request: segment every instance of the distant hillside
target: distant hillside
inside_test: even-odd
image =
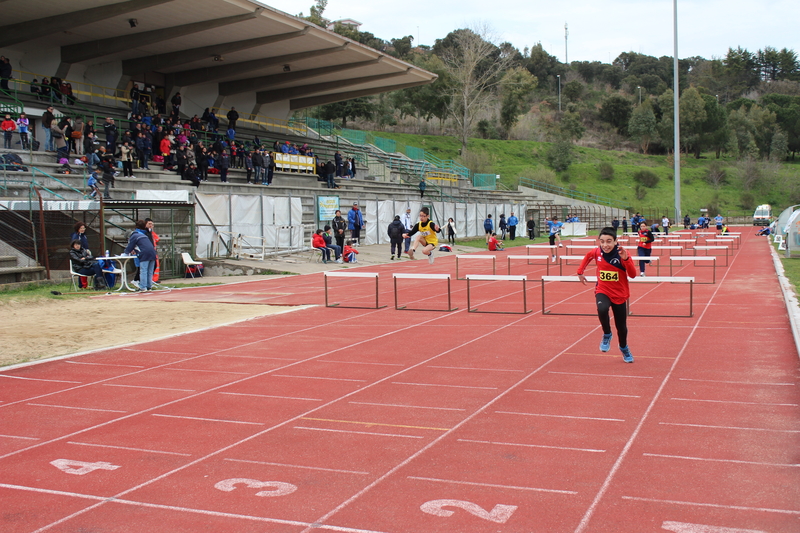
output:
[[[503,184],[515,189],[519,177],[526,177],[559,186],[615,199],[635,209],[658,210],[671,215],[674,203],[673,162],[669,156],[657,156],[618,151],[607,151],[578,146],[574,147],[574,161],[565,172],[554,173],[547,165],[546,154],[552,143],[528,141],[471,139],[468,146],[469,152],[465,158],[459,158],[459,142],[454,137],[373,132],[377,136],[425,149],[441,159],[462,160],[463,164],[477,172],[499,174]],[[681,161],[681,205],[685,212],[696,215],[701,207],[731,215],[751,211],[757,204],[768,203],[779,209],[800,202],[800,160],[796,163],[742,162],[732,158],[715,159],[711,152],[700,159],[684,155]],[[636,197],[637,184],[633,175],[642,170],[652,171],[659,178],[656,187],[638,186],[646,193],[642,199]],[[600,163],[610,164],[613,171],[613,178],[608,180],[601,179]],[[719,185],[714,186],[708,173],[713,173]]]

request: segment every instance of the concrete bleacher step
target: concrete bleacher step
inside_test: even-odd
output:
[[[0,267],[0,284],[18,283],[22,282],[39,280],[44,278],[46,271],[44,267],[37,266],[35,267]]]
[[[0,268],[11,268],[16,267],[18,262],[17,257],[12,255],[13,256],[0,256]]]

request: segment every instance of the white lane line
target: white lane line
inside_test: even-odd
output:
[[[495,484],[461,481],[433,478],[412,476],[408,476],[408,479],[413,479],[417,480],[438,482],[461,485],[487,487],[520,490],[527,491],[542,492],[573,495],[578,493],[574,491],[541,488],[535,487],[531,487],[515,486]]]
[[[197,369],[193,369],[175,368],[167,367],[163,369],[165,370],[191,372],[215,373],[222,374],[246,375],[250,375],[250,373],[244,372],[225,371],[211,370]]]
[[[450,369],[459,370],[485,371],[510,372],[524,372],[524,370],[501,369],[485,368],[463,367],[443,366],[429,365],[428,368]]]
[[[723,509],[764,512],[796,515],[800,515],[800,510],[793,510],[769,508],[742,506],[718,504],[699,502],[695,502],[637,497],[629,496],[622,496],[621,498],[626,500],[641,501],[655,503],[664,503],[689,506],[717,508]]]
[[[390,434],[367,432],[356,431],[348,430],[341,430],[321,428],[306,427],[300,426],[294,426],[294,429],[310,430],[315,431],[332,432],[336,433],[357,434],[376,436],[409,438],[420,439],[424,438],[421,436],[408,435],[396,434]]]
[[[56,405],[46,404],[32,403],[28,403],[25,405],[34,406],[45,407],[67,409],[80,410],[102,412],[122,413],[126,413],[128,411],[94,408],[89,408],[70,406]]]
[[[305,401],[324,401],[321,399],[308,398],[298,397],[292,397],[273,395],[268,395],[248,393],[219,392],[221,394],[239,396],[258,397],[280,399],[300,400]]]
[[[712,462],[718,462],[740,464],[744,464],[764,466],[787,467],[800,467],[800,464],[796,464],[774,463],[751,461],[728,459],[719,459],[672,455],[661,454],[643,453],[643,456],[665,458]]]
[[[190,457],[191,454],[164,451],[129,447],[99,444],[68,441],[67,444],[77,445],[81,446],[94,447],[135,451],[158,454],[172,455]]]
[[[144,386],[128,385],[118,384],[106,383],[102,386],[115,387],[134,388],[156,390],[168,391],[191,392],[195,392],[195,390],[188,389],[168,388],[162,387]]]
[[[605,421],[624,422],[624,419],[606,418],[591,417],[579,416],[559,415],[549,414],[531,413],[517,412],[495,411],[495,413],[502,414],[547,417],[558,418],[573,419],[590,420]]]
[[[204,354],[196,353],[176,352],[147,349],[137,348],[121,348],[121,350],[126,351],[141,352],[163,354],[185,355],[194,356],[199,356]]]
[[[565,391],[549,390],[529,389],[524,389],[524,392],[531,392],[548,393],[563,394],[584,395],[599,396],[612,397],[635,398],[641,398],[641,395],[631,395],[621,394],[601,393],[581,392]]]
[[[421,406],[417,406],[401,404],[374,403],[372,402],[361,402],[351,401],[350,404],[364,405],[379,406],[398,407],[402,408],[421,409],[439,410],[452,411],[466,411],[466,409],[456,408],[437,407]]]
[[[470,386],[454,385],[440,384],[422,383],[400,382],[392,382],[392,384],[402,385],[421,386],[436,387],[459,388],[472,389],[493,390],[497,390],[497,387],[490,387]]]
[[[217,354],[216,357],[222,357],[243,358],[261,360],[269,360],[290,361],[297,361],[298,359],[272,357],[249,356],[243,355],[221,354]]]
[[[679,381],[707,382],[712,383],[740,384],[745,385],[752,385],[775,386],[795,386],[795,383],[791,383],[777,382],[773,383],[763,382],[734,381],[722,380],[696,379],[698,378],[679,378]]]
[[[103,366],[122,367],[127,368],[146,368],[145,366],[137,365],[112,364],[108,363],[94,363],[66,360],[65,363],[82,365]]]
[[[153,414],[150,416],[159,417],[192,420],[204,421],[219,422],[241,424],[250,425],[254,425],[263,426],[263,423],[250,422],[233,420],[208,418],[194,417],[173,415],[157,414]]]
[[[345,473],[361,475],[369,475],[369,472],[345,470],[339,469],[332,469],[328,468],[288,464],[241,459],[225,458],[224,461],[258,464],[272,466],[277,466],[293,468],[323,471],[341,473]]]
[[[582,376],[599,377],[626,378],[635,379],[653,379],[652,376],[623,375],[610,375],[606,374],[586,373],[569,372],[555,371],[547,371],[551,374],[574,375]]]
[[[352,528],[287,520],[253,516],[190,508],[140,502],[129,500],[89,495],[71,492],[37,488],[0,483],[0,488],[4,488],[30,492],[72,497],[91,500],[103,503],[114,503],[131,506],[191,513],[224,518],[234,518],[252,521],[313,528],[346,533],[384,533],[379,531]],[[33,533],[44,531],[57,524],[53,523],[37,530]]]
[[[23,440],[40,440],[39,438],[29,437],[20,436],[6,435],[0,434],[0,438],[25,439]]]
[[[528,447],[537,448],[554,449],[570,451],[577,451],[595,453],[605,453],[607,450],[581,448],[573,447],[568,447],[545,445],[518,443],[510,443],[489,441],[466,439],[456,439],[460,442],[465,442],[505,446]]]
[[[735,404],[751,405],[774,406],[788,406],[797,407],[799,404],[787,403],[778,403],[756,402],[725,400],[700,399],[688,398],[678,398],[674,397],[670,400],[680,401],[703,402],[712,403]]]
[[[661,425],[666,425],[690,427],[704,428],[721,429],[733,430],[756,431],[788,433],[800,433],[800,430],[790,430],[778,429],[762,428],[744,427],[730,426],[710,425],[700,424],[678,423],[660,422]]]
[[[57,383],[63,383],[80,384],[83,382],[75,381],[58,380],[39,378],[34,378],[17,376],[13,376],[5,374],[0,374],[0,377],[4,378],[34,381],[50,382]]]
[[[324,363],[329,363],[352,364],[372,365],[385,366],[397,366],[402,367],[407,365],[402,364],[390,363],[371,362],[355,361],[341,361],[325,360],[321,360],[317,362]]]
[[[276,377],[293,378],[306,379],[329,380],[334,381],[357,382],[366,382],[367,380],[356,379],[338,378],[321,377],[313,376],[289,375],[284,375],[274,374],[271,376]]]

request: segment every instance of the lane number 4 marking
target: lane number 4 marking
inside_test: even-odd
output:
[[[491,511],[487,511],[475,503],[459,500],[442,499],[438,500],[429,501],[421,505],[420,508],[423,512],[436,516],[445,517],[450,517],[456,513],[443,507],[454,507],[459,508],[479,518],[501,524],[506,523],[517,508],[517,506],[499,504],[495,505]]]
[[[115,470],[121,467],[105,462],[88,462],[63,459],[58,459],[50,462],[50,464],[67,474],[80,475],[84,475],[96,470]]]
[[[232,492],[237,488],[236,485],[243,484],[248,488],[258,489],[263,488],[268,488],[273,489],[256,492],[255,495],[261,497],[275,497],[288,495],[296,491],[298,487],[289,483],[274,481],[261,481],[245,478],[233,478],[221,481],[215,484],[215,488],[221,491],[228,492]]]
[[[662,523],[662,529],[676,533],[768,533],[762,530],[743,529],[695,524],[670,521],[666,521]]]

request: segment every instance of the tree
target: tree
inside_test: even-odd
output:
[[[525,112],[525,105],[529,96],[534,90],[537,84],[537,79],[525,69],[521,67],[516,67],[506,72],[500,84],[500,90],[502,97],[500,120],[501,125],[505,131],[505,138],[508,139],[511,130],[519,119],[519,116]]]
[[[353,99],[324,105],[319,107],[315,114],[321,119],[330,121],[342,119],[342,127],[346,128],[348,118],[354,119],[360,117],[369,119],[373,117],[377,109],[373,101],[367,97]]]
[[[457,137],[461,144],[460,153],[465,153],[477,112],[483,107],[487,93],[501,81],[501,75],[508,67],[513,57],[503,53],[489,39],[489,30],[483,26],[475,29],[460,29],[448,35],[450,42],[448,46],[442,45],[442,59],[451,80],[452,86],[449,113],[456,125]],[[440,45],[438,40],[435,47]]]
[[[571,102],[576,102],[580,99],[583,94],[584,90],[584,86],[579,80],[574,80],[569,82],[564,86],[563,93],[566,99]]]
[[[391,93],[391,101],[401,116],[416,116],[419,127],[423,119],[427,121],[435,117],[441,121],[446,118],[449,106],[451,90],[449,76],[440,58],[432,53],[428,55],[414,55],[412,61],[415,65],[438,75],[437,79],[434,83],[416,86]]]
[[[315,0],[315,4],[310,9],[310,15],[304,18],[302,13],[300,13],[299,17],[309,21],[319,26],[325,27],[328,22],[323,16],[325,10],[328,2],[328,0]]]
[[[619,95],[615,95],[608,98],[604,101],[600,110],[600,118],[612,125],[619,133],[624,134],[632,113],[632,104],[626,97]]]
[[[674,150],[674,94],[672,89],[668,89],[658,97],[657,101],[660,117],[657,130],[660,138],[661,144],[668,152]]]
[[[558,136],[566,139],[570,141],[577,141],[581,139],[586,130],[578,113],[574,112],[565,112],[560,116],[558,126]]]
[[[657,135],[657,121],[649,98],[634,109],[628,124],[628,132],[634,140],[638,142],[643,153],[647,154],[651,142]]]
[[[682,144],[687,151],[692,148],[699,145],[703,125],[707,117],[705,109],[705,102],[702,97],[696,89],[692,87],[683,92],[680,99],[680,129],[681,127],[680,139]],[[699,146],[696,150],[699,159]]]
[[[410,53],[412,49],[414,37],[409,35],[399,39],[391,39],[391,44],[394,49],[394,53],[398,58],[405,59]]]

